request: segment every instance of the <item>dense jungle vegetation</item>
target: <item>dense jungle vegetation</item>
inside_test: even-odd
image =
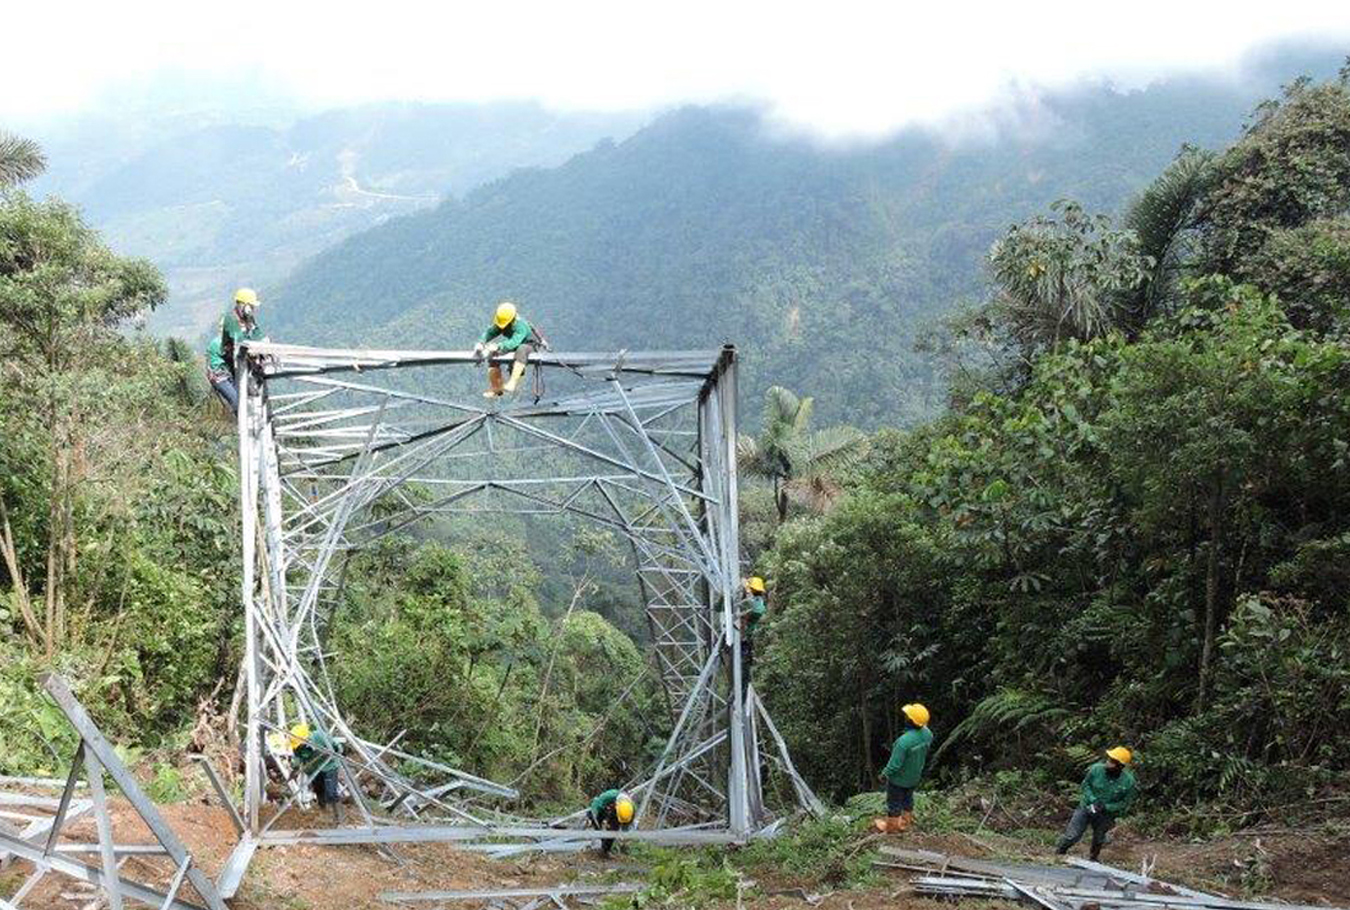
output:
[[[1229,805],[1244,813],[1345,798],[1350,747],[1350,127],[1350,70],[1328,83],[1298,82],[1259,110],[1226,151],[1185,150],[1119,213],[1063,200],[1007,230],[986,256],[988,295],[925,342],[944,370],[948,402],[941,416],[898,430],[814,429],[805,372],[785,375],[753,439],[743,444],[747,565],[769,580],[772,598],[755,679],[807,778],[834,800],[871,787],[903,701],[922,700],[934,711],[937,783],[998,770],[1021,771],[1048,788],[1073,779],[1104,744],[1125,741],[1138,749],[1140,776],[1154,805]],[[5,771],[55,771],[72,745],[53,711],[34,693],[33,672],[52,663],[72,674],[108,732],[130,745],[180,752],[199,711],[225,711],[238,667],[236,516],[230,425],[208,396],[193,354],[179,343],[155,344],[125,326],[164,298],[164,283],[146,262],[116,257],[70,206],[8,190],[0,203],[0,746]],[[607,534],[569,532],[561,558],[546,568],[509,528],[452,536],[434,528],[388,542],[352,563],[347,606],[329,623],[336,687],[355,718],[377,737],[409,730],[407,743],[493,777],[521,779],[536,799],[569,802],[630,771],[660,746],[664,714],[622,605],[622,548]],[[870,285],[849,309],[808,315],[845,333],[866,330],[885,285]],[[0,182],[17,183],[41,165],[35,150],[7,141]],[[838,365],[835,335],[802,334],[821,364]],[[851,236],[820,227],[832,260],[846,258]],[[411,247],[422,218],[398,226],[387,240]],[[909,331],[878,344],[886,351],[913,343]],[[850,371],[883,370],[878,358],[857,358]],[[894,424],[919,412],[904,404],[886,412]]]

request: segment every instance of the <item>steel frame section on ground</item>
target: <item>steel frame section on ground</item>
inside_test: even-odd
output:
[[[178,895],[185,883],[192,887],[208,910],[227,910],[215,885],[195,863],[193,857],[166,823],[72,692],[64,679],[54,673],[42,676],[40,682],[81,737],[59,800],[52,801],[41,798],[26,799],[27,806],[51,810],[52,815],[12,834],[0,829],[0,856],[11,854],[32,863],[32,872],[8,900],[0,899],[2,910],[16,910],[35,886],[51,871],[88,883],[101,889],[111,909],[121,910],[126,899],[165,910],[203,910],[201,905],[184,900]],[[118,844],[115,840],[103,776],[110,778],[155,838],[155,844]],[[132,879],[121,873],[121,863],[132,856],[163,855],[173,864],[174,873],[165,892]],[[79,815],[93,813],[99,838],[97,843],[60,843],[65,827]],[[86,776],[89,799],[74,799],[82,771]],[[100,858],[97,867],[71,858],[76,853],[94,853]]]
[[[255,848],[287,842],[395,843],[423,839],[479,840],[498,850],[570,848],[595,835],[556,826],[581,823],[581,812],[561,819],[529,820],[489,806],[487,799],[516,797],[516,789],[362,738],[345,720],[328,678],[324,634],[342,596],[347,556],[416,521],[448,515],[549,515],[578,517],[611,530],[630,544],[651,634],[654,665],[669,705],[672,731],[654,768],[626,783],[636,797],[643,840],[736,842],[775,828],[763,798],[763,762],[787,776],[803,809],[820,808],[751,686],[743,686],[738,612],[741,593],[736,463],[737,365],[735,348],[689,352],[535,353],[533,394],[485,400],[474,387],[484,365],[472,352],[328,349],[248,341],[240,353],[238,431],[243,556],[245,772],[240,844],[220,884],[231,895]],[[291,800],[265,816],[268,736],[301,719],[344,740],[341,767],[362,823],[330,833],[278,829],[286,806],[305,795],[293,783]],[[776,754],[760,755],[760,730],[769,732]]]

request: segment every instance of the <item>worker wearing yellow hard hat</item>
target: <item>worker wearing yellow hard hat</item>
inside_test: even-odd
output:
[[[238,343],[247,340],[260,340],[265,337],[257,319],[257,310],[260,302],[256,290],[242,286],[235,291],[232,305],[222,318],[206,349],[206,373],[208,382],[224,403],[237,413],[238,407],[237,378],[235,374],[235,354]]]
[[[476,357],[492,357],[499,354],[513,354],[510,378],[503,384],[500,364],[490,361],[489,370],[489,389],[483,395],[492,398],[515,392],[525,372],[529,356],[539,348],[547,346],[537,328],[519,314],[516,305],[509,301],[503,301],[496,308],[493,321],[474,348]]]
[[[742,682],[742,695],[748,690],[754,659],[754,647],[757,629],[767,612],[766,595],[766,587],[763,577],[754,576],[747,579],[744,584],[745,598],[739,616],[741,634],[740,647]]]
[[[902,705],[901,712],[906,729],[894,743],[889,761],[879,774],[886,785],[887,817],[874,819],[873,828],[880,833],[901,833],[913,824],[914,791],[920,782],[933,737],[929,728],[930,714],[924,705],[916,703]]]
[[[311,787],[321,808],[331,807],[339,825],[343,820],[342,806],[338,790],[339,757],[341,745],[322,730],[301,721],[289,729],[289,743],[296,762],[296,771],[309,777]]]
[[[635,812],[635,805],[631,795],[618,789],[609,789],[596,796],[591,802],[587,812],[588,821],[595,830],[627,830],[633,823]],[[615,838],[601,838],[601,853],[605,856],[610,855]]]
[[[1129,810],[1137,796],[1137,784],[1134,774],[1128,767],[1133,761],[1132,751],[1123,746],[1117,746],[1105,751],[1105,761],[1098,761],[1089,767],[1080,788],[1080,801],[1059,841],[1056,852],[1062,856],[1081,839],[1090,825],[1093,831],[1090,852],[1091,860],[1097,860],[1108,833],[1118,818]]]

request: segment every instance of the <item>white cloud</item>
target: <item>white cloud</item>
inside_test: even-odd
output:
[[[1012,84],[1051,86],[1098,74],[1128,85],[1177,69],[1224,69],[1256,44],[1291,36],[1350,39],[1350,2],[1331,0],[1253,4],[1144,0],[1132,3],[1054,2],[865,2],[825,0],[802,4],[733,0],[524,2],[412,3],[396,0],[372,3],[231,0],[208,4],[135,0],[116,4],[28,3],[8,12],[0,69],[0,116],[29,116],[73,110],[93,103],[115,86],[146,84],[166,73],[240,81],[317,107],[389,99],[450,100],[535,99],[559,109],[643,109],[679,101],[763,100],[780,120],[833,136],[876,135],[907,122],[930,121],[995,98]]]

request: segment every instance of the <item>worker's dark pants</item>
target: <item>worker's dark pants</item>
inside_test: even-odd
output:
[[[887,816],[896,817],[913,810],[913,801],[914,787],[901,787],[888,780],[886,784],[887,810]]]
[[[532,341],[527,341],[516,348],[513,354],[513,364],[525,364],[528,360],[529,356],[536,351],[536,344]]]
[[[311,787],[317,798],[320,807],[325,808],[338,802],[338,770],[329,770],[316,773],[311,780]]]
[[[1105,811],[1090,813],[1088,808],[1079,806],[1073,814],[1058,844],[1057,852],[1063,854],[1081,839],[1090,824],[1093,832],[1090,851],[1093,859],[1097,857],[1106,840],[1108,831],[1113,827],[1115,819]]]
[[[217,394],[234,413],[238,414],[238,392],[232,377],[227,375],[223,378],[210,380],[212,387]]]
[[[740,644],[742,684],[742,695],[744,696],[751,680],[751,673],[754,660],[754,653],[753,640],[743,633]]]
[[[592,812],[588,810],[588,819],[592,827],[597,830],[601,830],[605,828],[614,831],[621,829],[616,815],[611,811],[607,811],[603,817],[598,817]],[[614,838],[601,838],[601,853],[606,856],[610,854],[614,844]]]

